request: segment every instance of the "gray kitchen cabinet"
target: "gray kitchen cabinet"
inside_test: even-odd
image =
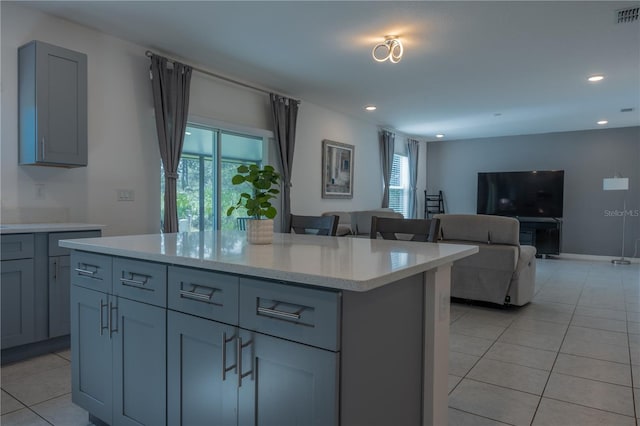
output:
[[[98,237],[102,234],[100,230],[95,231],[78,231],[49,233],[48,238],[48,305],[49,309],[48,316],[48,337],[52,338],[69,335],[70,331],[70,283],[71,279],[70,270],[70,250],[59,246],[59,240]]]
[[[87,55],[39,41],[33,41],[18,48],[19,132],[19,162],[23,165],[34,165],[78,167],[87,165]]]
[[[49,273],[49,339],[70,334],[70,261],[69,256],[51,256],[49,259],[49,265],[48,269]]]
[[[34,261],[35,243],[33,234],[0,235],[1,280],[1,346],[3,350],[28,343],[34,340],[36,335],[35,302],[36,284],[34,270]]]
[[[2,349],[23,345],[34,340],[35,332],[35,309],[34,302],[35,294],[34,259],[2,260],[1,269],[1,331],[2,335],[1,340]]]
[[[145,425],[162,426],[166,424],[166,309],[131,299],[147,297],[148,288],[142,283],[138,294],[130,293],[131,298],[113,295],[113,288],[122,284],[123,276],[119,262],[110,257],[85,253],[75,252],[71,257],[71,304],[72,400],[101,421],[111,425]],[[148,262],[127,262],[127,270],[143,283],[147,269],[138,270],[135,266],[148,265]]]
[[[158,307],[118,297],[113,297],[110,305],[113,363],[113,391],[118,397],[113,399],[113,425],[137,426],[141,425],[154,426],[166,426],[166,391],[167,387],[166,374],[166,311]]]
[[[72,399],[74,403],[82,407],[108,424],[112,424],[113,390],[113,384],[112,346],[109,321],[109,307],[110,297],[104,293],[73,285],[71,293],[71,348],[73,360],[71,364],[72,368]]]
[[[214,321],[169,310],[167,321],[167,424],[172,425],[193,426],[210,424],[215,425],[237,425],[237,399],[236,348],[235,344],[236,328]]]
[[[337,320],[339,313],[339,293],[292,287],[283,284],[241,278],[231,275],[171,266],[169,270],[168,295],[169,300],[167,349],[168,391],[168,424],[185,426],[208,424],[235,425],[317,425],[338,425],[338,383]],[[324,344],[335,350],[327,350],[299,342]],[[280,336],[275,337],[257,331]]]
[[[306,425],[313,426],[335,425],[339,424],[338,415],[339,386],[338,353],[301,344],[258,333],[241,330],[239,334],[238,347],[241,351],[238,368],[238,426],[265,426],[274,425],[285,426]]]
[[[167,365],[168,374],[167,379],[167,420],[170,425],[192,426],[205,424],[250,426],[338,425],[338,353],[308,346],[278,338],[244,330],[203,318],[168,310]],[[237,356],[242,353],[242,360]]]

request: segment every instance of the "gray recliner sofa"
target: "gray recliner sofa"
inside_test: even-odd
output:
[[[452,297],[495,303],[521,306],[532,300],[535,288],[536,250],[534,246],[519,245],[519,221],[514,218],[486,215],[441,214],[433,216],[440,219],[441,243],[473,244],[479,247],[479,252],[455,262],[452,267],[451,292]]]

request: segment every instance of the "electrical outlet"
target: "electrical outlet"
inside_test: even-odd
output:
[[[134,201],[134,191],[130,189],[118,189],[117,192],[117,200],[120,201]]]
[[[45,186],[46,185],[42,183],[39,183],[35,184],[35,198],[38,199],[44,199],[45,197],[44,192]]]

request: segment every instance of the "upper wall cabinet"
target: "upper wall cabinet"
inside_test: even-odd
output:
[[[87,166],[87,55],[38,41],[32,41],[18,49],[19,63],[19,162],[23,165],[35,165],[69,167]]]

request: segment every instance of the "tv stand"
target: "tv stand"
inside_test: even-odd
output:
[[[536,247],[537,252],[536,256],[559,255],[561,238],[562,222],[562,218],[544,218],[522,217],[516,217],[520,222],[520,235],[519,239],[521,245],[531,245]]]

